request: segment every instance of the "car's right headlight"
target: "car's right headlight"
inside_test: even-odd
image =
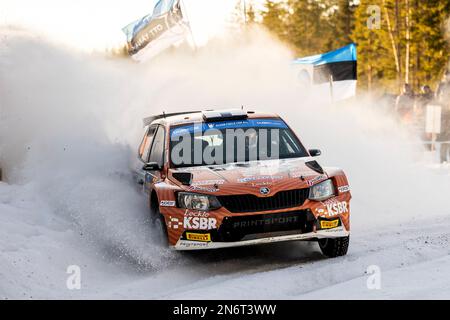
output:
[[[318,201],[322,201],[330,198],[336,195],[335,188],[333,182],[329,179],[315,185],[310,188],[309,197],[310,200]]]
[[[188,209],[203,211],[207,211],[216,209],[222,207],[216,196],[193,193],[185,192],[178,192],[178,203],[180,207]]]

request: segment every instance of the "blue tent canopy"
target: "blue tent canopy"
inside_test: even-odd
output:
[[[319,65],[337,62],[352,61],[357,61],[357,55],[356,44],[353,43],[334,51],[329,52],[322,54],[315,55],[297,59],[293,61],[293,64],[305,64],[318,66]]]

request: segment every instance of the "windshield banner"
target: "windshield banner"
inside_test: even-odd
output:
[[[201,122],[179,127],[173,128],[171,131],[171,138],[175,137],[193,133],[196,132],[203,132],[214,129],[219,130],[225,129],[254,128],[274,128],[285,129],[288,127],[284,121],[275,119],[248,119],[246,120],[236,120],[215,122],[211,122],[207,123]]]

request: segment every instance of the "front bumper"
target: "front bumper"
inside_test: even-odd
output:
[[[230,242],[205,242],[185,240],[180,239],[173,248],[177,250],[189,250],[212,249],[246,246],[271,243],[291,241],[306,240],[329,238],[336,238],[349,236],[349,231],[346,230],[344,226],[339,226],[341,227],[330,229],[320,230],[313,232],[295,234],[254,239]]]

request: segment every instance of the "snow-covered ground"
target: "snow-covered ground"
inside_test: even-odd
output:
[[[450,218],[429,219],[423,218],[412,222],[396,224],[364,231],[356,229],[352,234],[350,251],[347,256],[335,259],[326,259],[320,253],[316,243],[289,243],[216,251],[183,253],[179,252],[156,253],[151,257],[146,257],[150,263],[160,260],[158,265],[147,264],[135,258],[132,253],[92,243],[65,221],[59,218],[35,198],[24,196],[22,188],[0,184],[0,297],[4,299],[25,298],[45,299],[52,298],[222,299],[410,299],[423,298],[450,299]],[[81,290],[69,290],[66,285],[67,269],[71,265],[80,265],[82,283]],[[373,264],[380,268],[380,289],[369,289],[367,283],[370,276],[367,271]]]
[[[310,299],[383,298],[450,298],[450,213],[447,199],[450,192],[450,173],[447,167],[429,167],[423,159],[423,150],[371,103],[364,99],[345,105],[327,107],[317,105],[290,83],[289,51],[258,32],[240,42],[218,42],[193,54],[172,53],[150,64],[136,65],[124,59],[105,58],[77,53],[20,30],[0,30],[0,162],[9,183],[0,183],[0,298],[51,298],[233,299],[240,298]],[[228,106],[239,104],[280,113],[293,127],[308,147],[320,147],[324,153],[320,163],[344,168],[349,178],[353,197],[351,246],[347,256],[329,260],[321,255],[315,243],[291,243],[203,252],[174,252],[153,246],[145,201],[131,181],[129,164],[140,138],[142,117],[162,111],[162,105],[169,111],[195,106]],[[74,265],[81,269],[81,290],[69,290],[66,284],[68,267]],[[368,289],[367,282],[374,267],[380,270],[380,289]]]

